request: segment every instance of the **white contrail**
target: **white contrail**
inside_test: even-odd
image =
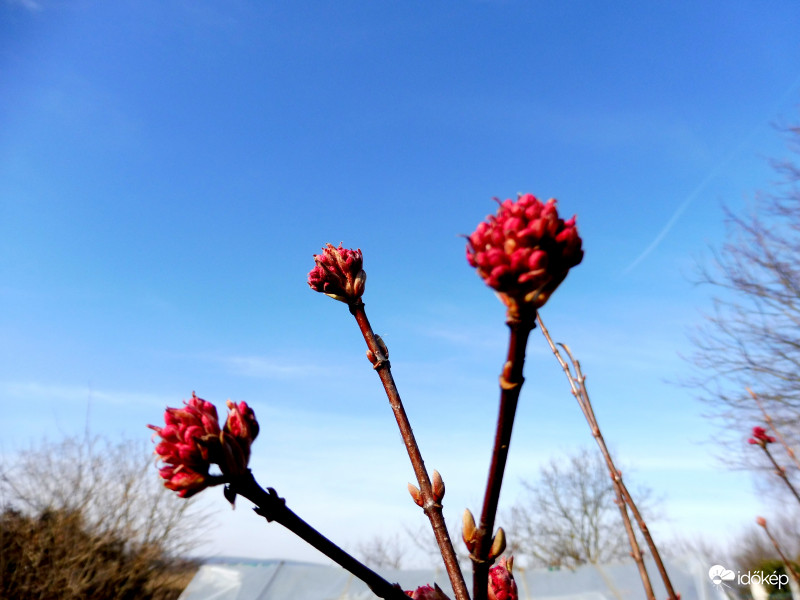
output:
[[[665,225],[649,245],[624,269],[622,274],[626,275],[648,256],[661,242],[667,235],[685,211],[700,194],[704,189],[745,147],[749,145],[760,129],[762,125],[760,124],[753,129],[749,135],[719,162],[680,204]],[[779,98],[770,114],[774,115],[793,92],[800,83],[800,77],[797,77]]]
[[[757,129],[749,136],[731,153],[720,162],[684,200],[677,208],[665,225],[649,245],[639,254],[637,258],[624,269],[623,274],[627,274],[632,270],[650,254],[660,243],[664,239],[680,217],[690,205],[700,194],[703,190],[750,140]]]

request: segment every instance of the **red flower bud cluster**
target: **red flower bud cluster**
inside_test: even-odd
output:
[[[489,572],[489,579],[488,596],[489,600],[518,600],[518,592],[516,583],[512,574],[513,557],[507,559],[504,557],[499,560],[498,564],[491,568]]]
[[[508,199],[501,203],[496,215],[491,215],[468,237],[467,256],[469,264],[477,269],[478,273],[490,287],[494,288],[512,311],[527,305],[535,309],[544,305],[552,293],[565,278],[570,268],[580,263],[583,257],[582,242],[575,225],[575,217],[565,221],[558,217],[555,198],[543,203],[531,194],[524,194],[515,201]]]
[[[772,436],[767,435],[766,431],[763,427],[755,426],[752,431],[753,437],[748,439],[748,443],[751,444],[759,445],[763,448],[765,448],[767,444],[774,443],[776,439]]]
[[[168,489],[178,492],[179,496],[188,498],[208,487],[222,482],[220,477],[209,474],[210,464],[218,464],[223,476],[241,474],[246,471],[250,455],[250,446],[258,434],[259,428],[252,409],[244,402],[237,404],[228,401],[229,413],[224,427],[220,428],[215,405],[193,395],[183,408],[167,408],[164,416],[166,424],[162,427],[147,425],[161,438],[154,451],[163,465],[158,471]]]
[[[442,591],[438,586],[432,587],[428,585],[418,587],[415,591],[405,591],[405,594],[414,600],[449,600],[447,596]]]
[[[361,250],[344,249],[340,243],[338,248],[329,243],[323,249],[322,254],[314,255],[315,266],[310,272],[308,278],[308,284],[314,290],[325,294],[335,299],[349,304],[357,300],[363,295],[367,275],[363,269],[363,256]]]

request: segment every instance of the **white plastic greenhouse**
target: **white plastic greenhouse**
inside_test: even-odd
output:
[[[179,600],[372,600],[377,597],[361,582],[339,567],[282,561],[259,564],[210,564],[202,566]],[[515,566],[514,575],[518,586],[520,600],[644,600],[643,587],[635,564],[631,562],[602,565],[587,565],[574,570],[521,569]],[[681,594],[681,600],[727,600],[723,587],[714,585],[708,575],[709,565],[673,562],[667,564],[674,589]],[[389,581],[398,583],[405,589],[414,589],[421,585],[437,583],[453,599],[452,593],[446,573],[432,570],[409,570],[397,571],[381,569],[380,573]],[[654,564],[648,562],[647,567],[652,579],[657,598],[667,598]]]

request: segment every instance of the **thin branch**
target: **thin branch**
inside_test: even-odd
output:
[[[391,372],[388,350],[382,340],[374,334],[366,314],[363,301],[359,298],[348,306],[357,322],[368,347],[367,355],[379,375],[397,422],[418,482],[423,509],[430,521],[455,595],[457,600],[469,600],[470,596],[442,513],[442,506],[434,495],[430,478],[425,467],[424,462]]]
[[[540,316],[538,316],[538,323],[551,349],[566,375],[574,395],[590,427],[592,433],[604,457],[612,480],[618,495],[625,502],[619,506],[632,551],[632,555],[638,566],[647,598],[655,599],[653,588],[636,540],[625,505],[629,507],[636,520],[654,559],[665,586],[670,600],[678,600],[665,567],[647,526],[622,479],[621,472],[616,468],[601,432],[589,398],[580,364],[574,357],[567,346],[560,344],[568,356],[575,371],[574,375],[553,341]]]
[[[772,418],[766,410],[758,395],[753,392],[748,386],[746,389],[751,396],[755,401],[759,407],[769,427],[781,443],[789,456],[797,467],[800,470],[800,461],[797,457],[793,448],[790,447],[774,423]]]
[[[757,521],[763,528],[773,545],[775,549],[778,553],[788,572],[796,584],[800,584],[800,575],[793,566],[784,553],[778,542],[769,530],[766,521],[759,517]]]
[[[274,489],[270,488],[266,491],[257,483],[249,469],[246,473],[230,481],[225,490],[226,499],[232,500],[237,494],[245,497],[256,505],[255,512],[270,521],[275,521],[285,527],[361,580],[379,597],[388,600],[407,600],[407,597],[399,585],[389,582],[335,544],[311,526],[285,505],[285,499],[279,497]]]
[[[474,549],[470,556],[473,562],[473,592],[475,600],[486,600],[488,591],[487,586],[488,574],[491,563],[489,555],[493,540],[492,535],[510,442],[517,404],[524,379],[523,372],[526,348],[529,335],[535,325],[535,313],[527,318],[510,318],[507,322],[510,332],[507,358],[500,377],[501,394],[495,439],[478,532],[478,539]]]

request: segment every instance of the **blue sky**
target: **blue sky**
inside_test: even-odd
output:
[[[444,474],[446,518],[455,522],[466,506],[478,512],[486,477],[506,335],[502,307],[464,260],[464,235],[496,207],[491,199],[529,191],[543,198],[556,197],[565,216],[576,214],[587,255],[541,312],[552,332],[581,358],[600,423],[630,477],[663,497],[668,520],[653,528],[663,538],[700,535],[723,542],[765,509],[746,473],[726,471],[694,393],[673,383],[687,374],[688,331],[700,321],[708,291],[691,284],[693,269],[723,237],[722,203],[738,208],[776,179],[766,159],[787,154],[775,124],[796,123],[800,95],[800,6],[795,2],[614,3],[493,1],[325,2],[1,0],[0,11],[0,392],[4,409],[2,452],[83,430],[87,416],[94,432],[147,438],[145,426],[194,391],[221,406],[227,397],[252,403],[263,426],[252,463],[260,482],[276,487],[300,513],[345,546],[423,522],[404,489],[413,476],[382,389],[364,357],[364,344],[345,307],[309,290],[305,282],[314,254],[326,241],[363,249],[367,273],[366,311],[391,350],[394,373],[428,465]],[[562,374],[539,334],[533,334],[502,506],[507,508],[545,460],[592,441]],[[207,550],[223,554],[321,559],[271,526],[260,530],[248,510],[227,511],[219,492],[203,499],[220,512]]]

